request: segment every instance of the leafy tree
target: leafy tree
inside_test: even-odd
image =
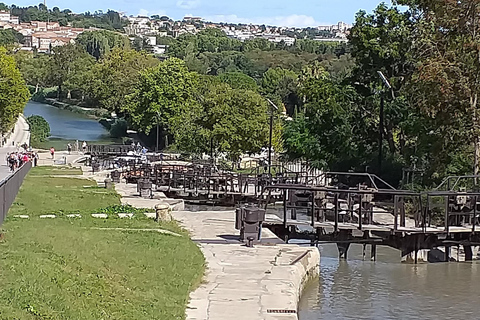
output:
[[[23,51],[19,51],[14,55],[16,63],[24,78],[29,85],[35,86],[35,92],[38,92],[39,88],[47,85],[48,83],[49,72],[50,56],[45,54],[34,54],[30,52]]]
[[[0,30],[0,46],[13,45],[11,44],[19,43],[23,43],[24,38],[22,34],[12,29],[8,29],[4,30]]]
[[[72,80],[80,73],[85,72],[85,69],[91,66],[93,62],[93,58],[84,51],[83,48],[73,44],[68,44],[63,46],[53,48],[49,66],[50,70],[50,80],[53,85],[58,86],[58,96],[61,97],[65,84],[69,94],[72,89],[75,80]]]
[[[184,110],[188,110],[194,104],[195,90],[198,80],[198,75],[189,71],[182,60],[175,58],[170,58],[161,63],[156,67],[147,69],[141,73],[138,83],[134,86],[134,91],[128,98],[127,104],[124,108],[134,126],[146,133],[158,122],[167,127],[174,127],[178,122],[178,115],[181,115]]]
[[[442,143],[438,147],[442,150],[439,155],[445,162],[449,160],[446,156],[457,150],[459,145],[469,144],[474,146],[474,174],[480,174],[480,124],[478,100],[480,92],[480,48],[478,44],[480,40],[480,26],[478,17],[480,13],[479,3],[475,0],[459,1],[443,1],[439,2],[423,0],[402,2],[404,4],[409,4],[416,20],[417,37],[415,53],[420,62],[412,79],[411,91],[412,97],[424,113],[435,120],[435,130],[432,130]],[[463,168],[463,173],[470,172],[469,166]]]
[[[268,134],[268,117],[266,101],[257,93],[251,90],[233,89],[225,83],[210,82],[201,86],[198,104],[194,107],[179,115],[179,120],[173,130],[176,143],[179,149],[197,153],[225,153],[231,160],[237,160],[240,155],[246,153],[256,153],[267,144]]]
[[[130,45],[128,37],[117,33],[105,30],[97,30],[95,31],[90,31],[81,33],[77,38],[77,41],[85,50],[87,52],[98,60],[103,56],[115,48],[129,49]]]
[[[254,91],[258,91],[258,86],[255,80],[247,75],[241,72],[225,72],[227,73],[223,73],[218,76],[221,81],[227,84],[231,87],[235,89],[241,89]]]
[[[284,105],[288,114],[293,114],[295,108],[298,104],[297,88],[298,84],[298,76],[292,71],[281,68],[271,68],[265,72],[261,81],[261,92],[267,97],[276,102]]]
[[[140,73],[146,69],[158,65],[159,61],[143,52],[137,52],[133,50],[125,50],[117,48],[106,55],[94,65],[88,77],[88,87],[87,91],[92,99],[99,102],[100,105],[110,111],[121,112],[124,108],[126,104],[126,96],[133,93],[134,88],[140,77]]]
[[[32,115],[27,118],[27,121],[30,127],[31,139],[32,146],[33,145],[37,145],[42,142],[45,142],[46,140],[50,135],[50,128],[49,124],[42,116],[36,115]]]
[[[24,107],[30,96],[29,91],[20,72],[16,66],[14,58],[11,56],[7,55],[7,52],[4,48],[0,47],[0,131],[2,134],[11,129],[17,120],[19,114],[23,112]]]
[[[356,119],[355,92],[352,87],[337,85],[325,73],[320,77],[310,77],[304,82],[302,91],[306,98],[305,111],[298,113],[294,120],[286,123],[284,134],[284,143],[287,156],[292,159],[303,159],[309,161],[312,166],[325,169],[349,170],[357,165],[360,152],[361,137],[357,137],[355,133],[356,129],[361,126],[360,119]]]

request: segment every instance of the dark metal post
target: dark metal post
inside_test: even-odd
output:
[[[156,147],[155,152],[157,153],[159,149],[159,125],[158,120],[157,118],[156,134]]]
[[[378,172],[380,176],[382,169],[382,159],[383,155],[382,146],[383,142],[384,120],[384,98],[382,93],[380,103],[379,122],[380,120],[379,127],[379,140],[378,161]]]
[[[359,207],[358,212],[359,226],[359,230],[362,230],[362,221],[363,223],[362,218],[363,214],[362,211],[363,207],[362,209],[362,198],[363,198],[362,194],[359,194]],[[364,248],[365,250],[365,247]]]
[[[338,193],[335,193],[334,198],[334,229],[335,233],[338,232]]]
[[[273,126],[273,109],[272,107],[270,119],[269,138],[269,144],[268,157],[269,167],[268,172],[270,176],[271,174],[271,168],[272,164],[271,162],[272,144]]]

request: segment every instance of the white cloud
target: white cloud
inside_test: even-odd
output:
[[[246,24],[252,23],[253,24],[262,24],[274,26],[295,27],[315,27],[321,25],[330,25],[330,23],[323,23],[316,21],[312,16],[302,15],[298,15],[294,14],[287,16],[261,17],[246,18],[235,15],[218,15],[207,17],[206,16],[205,20],[215,22],[241,23]]]
[[[177,6],[178,7],[184,9],[192,9],[197,8],[200,4],[200,0],[178,0],[176,4]]]
[[[140,9],[138,13],[139,16],[148,16],[157,15],[162,16],[166,15],[166,11],[164,10],[152,10]]]

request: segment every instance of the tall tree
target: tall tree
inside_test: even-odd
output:
[[[101,106],[111,111],[118,112],[124,109],[126,102],[126,96],[133,93],[134,88],[139,79],[141,72],[148,68],[154,67],[159,64],[159,61],[153,57],[148,55],[144,52],[137,52],[134,50],[127,50],[116,48],[105,56],[95,64],[89,76],[89,93],[91,98],[99,102]]]
[[[0,47],[0,131],[2,135],[13,127],[18,118],[19,114],[23,112],[24,107],[30,96],[28,89],[20,72],[16,66],[14,58],[11,56],[7,55],[7,51],[4,48]]]
[[[477,176],[480,172],[480,119],[478,102],[480,89],[480,2],[476,0],[455,1],[443,0],[439,1],[423,0],[414,1],[399,1],[399,3],[410,5],[417,22],[416,56],[419,60],[419,65],[413,77],[411,89],[412,97],[425,114],[434,119],[435,127],[432,131],[442,143],[438,148],[440,159],[450,154],[461,145],[467,142],[475,147],[473,170]]]
[[[86,53],[82,48],[74,44],[69,44],[67,45],[53,48],[50,63],[50,76],[52,84],[58,86],[58,96],[60,97],[63,93],[65,83],[69,81],[67,90],[69,95],[71,88],[71,79],[88,67],[91,66],[93,58]]]
[[[129,96],[127,104],[123,109],[129,116],[134,126],[147,134],[158,122],[165,126],[170,127],[175,126],[178,120],[176,116],[181,114],[183,110],[188,110],[191,106],[195,104],[195,90],[198,79],[198,74],[189,71],[182,60],[175,58],[170,58],[161,63],[156,67],[147,69],[146,71],[142,72],[137,83],[134,88],[134,92]]]

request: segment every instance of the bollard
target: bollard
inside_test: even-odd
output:
[[[246,246],[252,248],[253,248],[253,245],[254,237],[247,237],[247,242]]]
[[[155,206],[156,216],[155,221],[158,222],[167,222],[172,220],[172,218],[170,214],[170,206],[167,204],[158,204],[156,205]]]
[[[104,181],[105,185],[105,188],[108,189],[112,189],[113,185],[112,179],[108,178],[107,177]]]

